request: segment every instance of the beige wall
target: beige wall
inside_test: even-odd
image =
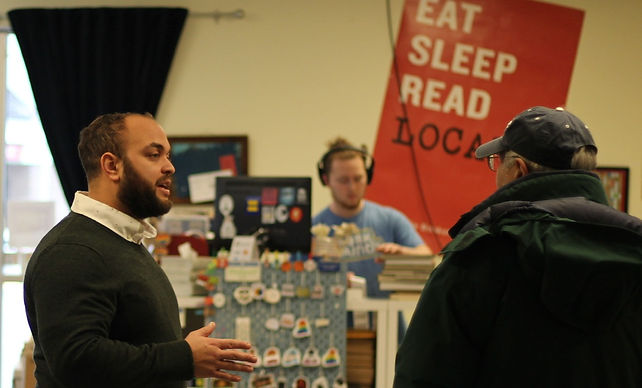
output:
[[[324,151],[326,141],[340,133],[353,142],[373,147],[391,59],[386,22],[385,0],[315,0],[125,1],[64,1],[2,0],[0,14],[15,7],[126,6],[184,6],[195,12],[228,11],[243,8],[246,14],[243,20],[188,18],[176,55],[158,115],[169,135],[213,135],[248,134],[250,141],[249,167],[251,175],[314,175],[316,161]],[[629,210],[631,214],[642,217],[642,129],[640,125],[638,104],[642,101],[642,78],[639,74],[642,60],[642,4],[639,0],[558,0],[549,2],[585,9],[586,15],[568,100],[568,109],[580,116],[591,128],[598,144],[600,165],[630,166]],[[317,212],[331,200],[328,193],[315,178],[313,190],[313,211]],[[395,30],[403,4],[403,0],[391,0]]]

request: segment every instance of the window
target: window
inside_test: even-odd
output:
[[[0,156],[0,190],[2,197],[1,217],[2,241],[0,280],[0,388],[11,388],[15,369],[18,365],[23,346],[30,336],[23,305],[22,281],[27,262],[37,243],[50,228],[68,213],[69,208],[64,196],[38,116],[26,69],[15,35],[1,33],[0,38],[0,53],[5,62],[0,68],[5,70],[5,74],[0,74],[0,101],[4,100],[4,115],[0,128]]]

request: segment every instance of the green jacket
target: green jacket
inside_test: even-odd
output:
[[[451,230],[453,240],[443,251],[444,259],[426,284],[404,339],[397,353],[394,387],[642,387],[642,221],[609,208],[599,179],[591,173],[578,171],[560,172],[530,174],[502,188],[462,217]]]

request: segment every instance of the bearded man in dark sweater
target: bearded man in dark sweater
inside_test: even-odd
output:
[[[182,338],[176,297],[166,276],[142,243],[142,239],[155,237],[156,231],[145,218],[164,214],[173,206],[170,198],[174,168],[169,158],[170,145],[164,131],[151,116],[129,113],[116,113],[100,116],[81,132],[78,150],[88,181],[89,192],[77,192],[69,214],[45,236],[36,249],[28,265],[24,282],[26,312],[35,343],[34,356],[38,388],[76,387],[185,387],[185,381],[194,377],[213,377],[232,382],[240,382],[240,377],[227,371],[250,372],[252,367],[241,362],[254,363],[257,358],[241,350],[252,347],[249,343],[231,339],[209,338],[216,326],[212,323]]]

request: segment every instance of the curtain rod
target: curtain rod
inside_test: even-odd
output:
[[[214,19],[217,23],[221,18],[236,19],[243,19],[245,16],[245,11],[242,9],[238,9],[233,11],[220,11],[216,10],[212,12],[188,12],[188,16],[192,17],[203,18],[209,17]],[[0,26],[0,32],[4,32],[9,33],[13,32],[11,26]],[[0,13],[0,20],[5,20],[9,18],[5,15]]]
[[[217,23],[219,19],[224,18],[237,19],[241,19],[245,17],[245,11],[242,9],[238,9],[233,11],[223,12],[216,10],[212,12],[189,12],[187,16],[198,17],[212,17]]]

